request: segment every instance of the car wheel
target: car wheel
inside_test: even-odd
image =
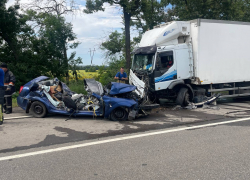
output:
[[[47,110],[44,104],[38,101],[36,101],[32,103],[31,106],[31,111],[34,116],[38,118],[44,118],[47,114]]]
[[[189,98],[190,100],[190,96],[187,88],[181,88],[178,93],[176,100],[176,104],[181,106],[184,107],[188,105],[190,101]]]
[[[116,121],[124,121],[128,119],[128,111],[127,113],[126,109],[120,107],[115,109],[111,112],[110,118],[111,120]]]

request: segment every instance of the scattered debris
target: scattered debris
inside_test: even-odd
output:
[[[221,110],[219,109],[221,108],[216,105],[205,105],[204,104],[203,109],[208,109],[217,110]]]

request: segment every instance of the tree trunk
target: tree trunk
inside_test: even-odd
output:
[[[78,77],[77,70],[74,70],[73,76],[74,74],[76,81],[78,81]]]
[[[150,16],[151,20],[150,18],[150,23],[149,28],[152,29],[153,29],[153,25],[154,27],[153,22],[154,24],[153,18],[155,17],[151,16],[154,14],[154,0],[151,0],[151,11],[152,15]]]
[[[63,64],[65,68],[66,74],[65,72],[66,76],[66,83],[68,86],[69,82],[69,74],[68,70],[69,72],[68,66],[68,62],[67,53],[66,46],[65,44],[63,48],[64,54],[64,60]]]
[[[130,52],[131,54],[130,39],[130,25],[131,15],[127,12],[126,11],[124,7],[123,9],[124,13],[125,27],[125,49],[126,65],[126,69],[129,70],[130,68],[131,60],[131,56]]]

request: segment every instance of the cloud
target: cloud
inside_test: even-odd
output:
[[[105,10],[104,12],[100,11],[92,14],[88,14],[80,13],[76,15],[66,15],[65,17],[67,22],[71,22],[73,25],[73,30],[76,34],[78,39],[81,43],[76,50],[69,50],[68,53],[69,54],[74,51],[76,51],[76,56],[83,58],[83,64],[86,65],[90,64],[90,60],[89,49],[95,49],[97,50],[94,56],[93,63],[100,65],[104,62],[103,51],[99,50],[99,46],[108,35],[111,31],[112,33],[115,29],[121,32],[121,30],[124,26],[122,22],[122,12],[120,6],[111,6],[106,3],[104,4]],[[86,1],[82,0],[75,0],[80,6],[81,12],[85,7]],[[14,4],[16,0],[8,0],[7,7]],[[19,0],[20,4],[26,3],[30,3],[32,0]]]
[[[94,59],[93,63],[96,64],[101,64],[105,61],[102,55],[103,52],[99,50],[99,46],[108,35],[110,31],[111,32],[118,29],[120,31],[123,26],[122,21],[122,20],[119,8],[112,6],[105,5],[106,8],[104,12],[99,12],[91,14],[82,14],[74,17],[70,16],[66,16],[67,21],[72,23],[73,25],[74,31],[77,35],[78,39],[81,43],[76,51],[79,56],[83,58],[83,64],[90,64],[90,61],[89,48],[94,49],[94,48],[97,50],[95,56],[94,54]],[[82,7],[83,10],[86,7]]]

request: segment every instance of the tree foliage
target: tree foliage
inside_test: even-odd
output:
[[[190,20],[199,18],[210,19],[224,20],[243,21],[249,21],[249,0],[195,0],[170,0],[168,1],[172,4],[172,8],[168,10],[168,20],[175,20],[173,19],[182,20]]]
[[[32,0],[32,2],[27,4],[24,6],[27,10],[31,9],[36,12],[37,12],[42,15],[50,15],[55,19],[56,17],[58,22],[62,21],[66,22],[63,16],[67,14],[75,14],[80,11],[79,10],[79,6],[76,2],[76,0]],[[66,77],[67,85],[69,82],[69,75],[68,71],[69,71],[71,67],[73,71],[77,76],[77,73],[74,67],[76,67],[68,64],[69,61],[67,52],[68,48],[67,49],[68,44],[67,41],[72,41],[76,39],[76,38],[73,32],[72,32],[72,36],[67,39],[65,39],[65,35],[70,35],[66,32],[62,31],[57,31],[58,36],[62,42],[63,41],[64,41],[64,45],[62,46],[63,52],[62,50],[63,58],[63,63],[64,73]],[[75,43],[74,49],[75,48],[77,47],[79,43]],[[69,23],[64,24],[69,25],[73,26]],[[65,28],[66,30],[69,28]],[[72,30],[72,26],[71,29]]]
[[[68,67],[70,63],[70,67],[74,68],[78,64],[82,62],[80,58],[75,59],[75,51],[68,58],[66,53],[68,49],[76,48],[80,44],[76,41],[76,36],[72,29],[72,24],[66,22],[64,17],[59,17],[56,15],[45,13],[37,13],[33,11],[29,11],[27,12],[36,25],[37,31],[37,37],[39,40],[39,47],[40,48],[36,49],[38,56],[46,61],[47,58],[50,69],[49,73],[53,76],[62,77],[68,72]]]
[[[130,31],[131,17],[136,15],[136,14],[140,13],[139,9],[141,5],[141,0],[132,0],[134,1],[128,0],[87,0],[86,3],[86,9],[83,11],[86,13],[91,13],[99,11],[103,11],[105,10],[103,6],[104,3],[108,3],[111,5],[115,4],[120,6],[122,8],[123,12],[124,23],[125,29],[125,52],[126,64],[126,68],[130,68],[131,61],[131,57],[130,36]]]
[[[17,79],[17,87],[25,83],[33,77],[41,74],[44,72],[43,63],[40,59],[36,59],[34,53],[34,49],[36,48],[36,44],[34,44],[37,40],[34,32],[31,28],[27,23],[29,17],[22,15],[18,12],[20,8],[17,4],[8,8],[7,9],[5,5],[7,1],[1,1],[0,6],[0,56],[1,62],[6,62],[11,70],[16,75]]]
[[[41,13],[52,14],[58,16],[56,17],[60,17],[66,14],[75,14],[80,10],[79,6],[76,2],[75,0],[32,0],[31,2],[24,4],[24,8],[27,10],[31,9],[37,12]]]
[[[153,29],[153,27],[163,22],[165,22],[166,14],[165,7],[169,4],[168,1],[164,0],[159,1],[157,0],[142,0],[141,3],[140,10],[139,8],[140,13],[137,13],[134,17],[132,23],[132,25],[135,25],[138,30],[142,33],[146,32],[148,30]]]
[[[124,34],[117,32],[119,31],[115,31],[111,33],[110,34],[106,41],[102,42],[102,43],[100,47],[101,50],[105,51],[105,58],[107,58],[107,59],[111,56],[115,55],[115,54],[124,52],[125,44],[125,38]]]
[[[107,67],[103,66],[99,68],[98,75],[98,76],[97,80],[101,82],[103,85],[107,85],[109,83],[114,81],[114,77],[116,74],[120,69],[120,68],[125,66],[126,61],[123,57],[123,59],[117,59],[116,57],[112,57],[109,62],[109,66]]]
[[[8,64],[10,70],[14,73],[17,78],[17,86],[22,85],[34,78],[41,75],[46,75],[61,78],[65,76],[65,72],[68,72],[68,66],[73,68],[81,62],[81,58],[75,58],[75,53],[72,53],[69,58],[65,58],[65,53],[68,49],[75,48],[80,43],[76,42],[76,35],[73,33],[71,24],[66,22],[64,18],[48,13],[40,13],[30,10],[24,13],[20,14],[20,8],[17,4],[6,9],[6,0],[4,2],[0,1],[0,56],[1,62],[4,62]]]

